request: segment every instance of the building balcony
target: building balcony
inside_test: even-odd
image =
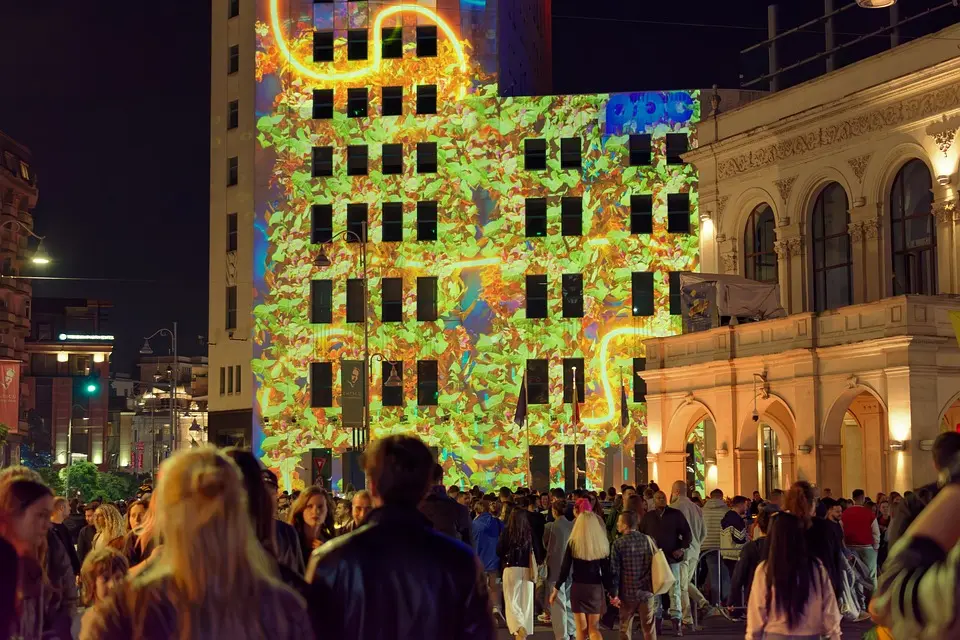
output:
[[[934,342],[956,339],[949,315],[949,311],[960,311],[960,295],[939,295],[935,296],[900,296],[819,313],[804,312],[777,319],[717,328],[700,332],[646,340],[646,370],[668,369],[748,357],[770,356],[798,349],[810,350],[860,343],[878,339],[904,337],[926,338]]]

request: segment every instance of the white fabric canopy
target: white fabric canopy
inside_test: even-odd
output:
[[[689,287],[713,286],[718,315],[723,316],[744,317],[766,319],[782,317],[786,314],[779,301],[779,285],[752,281],[738,275],[693,273],[681,273],[680,277],[681,289],[685,290]]]

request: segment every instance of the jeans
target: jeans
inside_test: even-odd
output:
[[[569,579],[565,584],[557,586],[558,594],[554,602],[550,607],[551,623],[554,635],[556,640],[567,640],[576,633],[573,613],[570,604],[570,592],[571,582]]]
[[[729,595],[730,577],[725,565],[721,560],[719,550],[711,550],[706,556],[706,560],[713,599],[713,604],[718,605],[727,601]]]
[[[619,612],[619,640],[632,640],[634,619],[638,617],[644,640],[656,640],[657,636],[655,628],[654,613],[656,607],[655,596],[642,601],[632,602],[622,601]]]
[[[675,580],[674,584],[669,593],[669,598],[670,602],[669,613],[670,618],[674,620],[680,620],[682,616],[681,585],[682,581],[681,577],[682,573],[682,562],[669,564]]]
[[[869,572],[869,575],[875,591],[877,587],[877,569],[878,551],[871,546],[850,546],[849,548],[856,553],[859,558],[866,566]]]
[[[697,607],[701,607],[705,605],[709,604],[706,599],[696,586],[695,581],[696,568],[699,560],[699,551],[695,549],[688,549],[685,554],[685,558],[681,564],[681,598],[684,624],[693,624],[693,618],[691,612],[691,604]]]

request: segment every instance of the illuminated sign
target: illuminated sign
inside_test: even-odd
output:
[[[70,334],[63,333],[59,334],[59,341],[76,341],[95,342],[114,341],[114,335],[97,335],[75,334]]]

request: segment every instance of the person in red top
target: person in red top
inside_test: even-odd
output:
[[[877,562],[880,539],[880,530],[875,516],[872,510],[864,505],[865,495],[863,489],[855,489],[853,493],[853,504],[843,512],[842,519],[845,543],[864,563],[869,570],[869,574],[875,589],[877,584]]]

